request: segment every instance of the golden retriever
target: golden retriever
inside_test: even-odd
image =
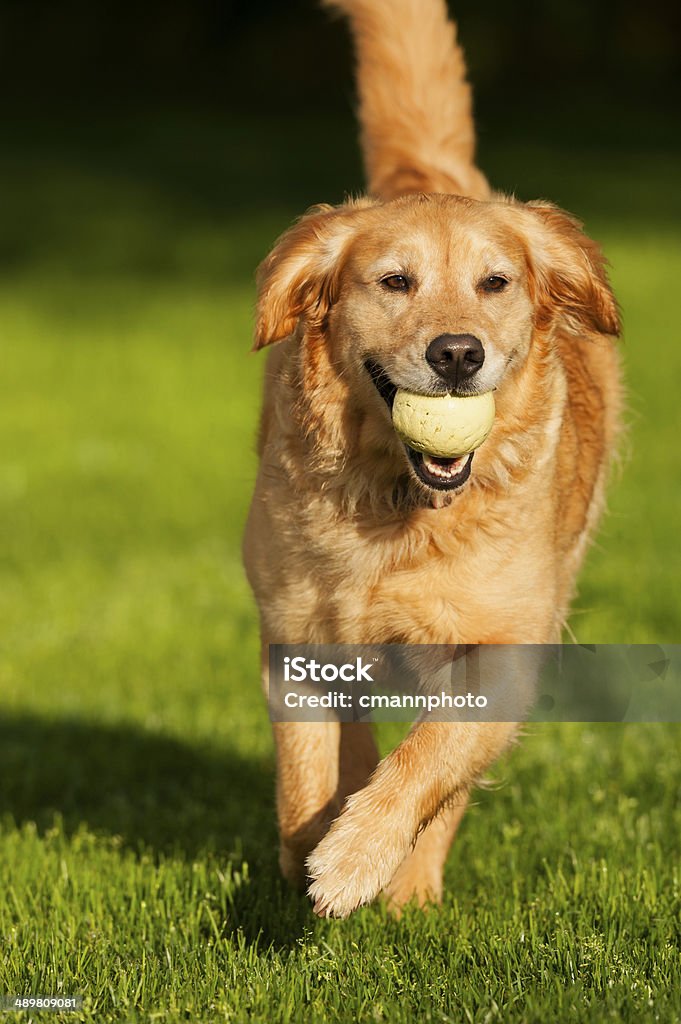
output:
[[[245,566],[260,609],[265,688],[269,643],[541,644],[559,640],[583,554],[599,514],[619,418],[618,313],[599,248],[572,217],[546,202],[523,203],[493,192],[474,163],[474,136],[464,62],[443,0],[327,0],[349,18],[356,44],[363,149],[370,197],[314,209],[283,235],[261,266],[255,348],[274,345],[267,366],[259,450],[261,463],[245,538]],[[280,865],[288,880],[307,885],[317,914],[343,917],[383,892],[394,909],[415,898],[421,904],[441,898],[443,864],[471,789],[515,735],[513,724],[420,722],[380,765],[369,725],[332,723],[275,723]],[[392,427],[390,405],[397,387],[429,395],[495,391],[497,415],[490,437],[474,455],[448,460],[418,453],[401,442]]]

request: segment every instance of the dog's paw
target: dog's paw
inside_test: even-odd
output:
[[[354,804],[351,799],[349,805],[307,859],[307,868],[311,881],[308,892],[313,904],[313,910],[318,916],[344,918],[357,908],[374,900],[389,883],[410,847],[412,835],[406,834],[385,816],[381,817],[371,808],[364,808],[356,798]]]

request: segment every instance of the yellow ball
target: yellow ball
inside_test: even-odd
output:
[[[490,433],[495,418],[495,402],[492,392],[464,397],[452,396],[425,396],[398,389],[392,409],[393,425],[398,435],[413,449],[442,458],[454,458],[465,455],[480,447]]]

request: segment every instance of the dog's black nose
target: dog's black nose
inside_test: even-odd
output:
[[[455,386],[461,382],[470,378],[479,370],[483,363],[485,358],[484,348],[480,340],[470,334],[442,334],[431,341],[426,351],[426,359],[435,371],[449,383]]]

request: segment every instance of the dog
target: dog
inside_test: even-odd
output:
[[[619,313],[600,250],[573,217],[545,201],[523,202],[493,191],[474,161],[474,130],[464,62],[444,0],[327,0],[326,6],[346,15],[355,41],[362,145],[369,193],[338,206],[316,206],[282,236],[259,268],[255,349],[272,346],[267,363],[259,444],[260,467],[245,535],[245,566],[260,609],[263,685],[267,691],[269,643],[544,644],[559,642],[581,562],[600,513],[620,420]],[[307,888],[317,915],[343,917],[382,894],[397,912],[411,899],[422,905],[441,900],[443,865],[472,788],[517,734],[514,723],[418,721],[401,744],[380,762],[368,724],[275,723],[280,864],[284,877]],[[398,387],[426,395],[495,393],[497,414],[489,439],[472,455],[446,460],[415,451],[401,441],[391,423],[391,404]]]

